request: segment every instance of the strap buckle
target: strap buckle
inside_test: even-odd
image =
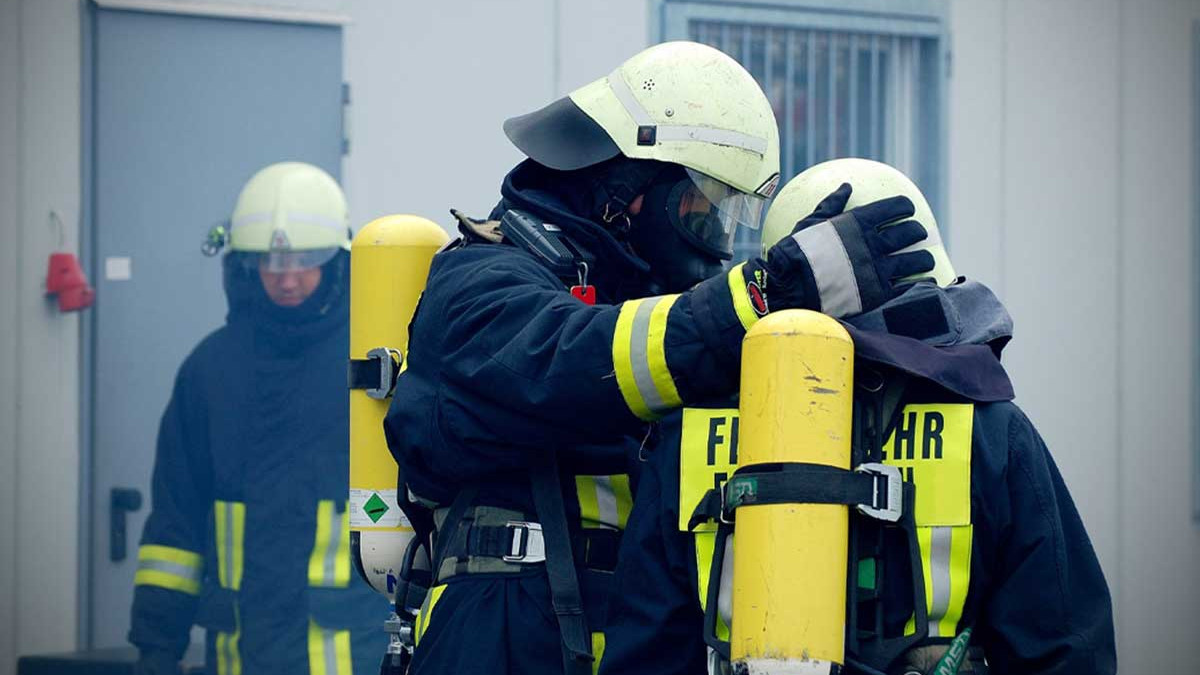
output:
[[[380,400],[388,398],[394,389],[396,380],[403,357],[402,353],[397,349],[381,347],[368,350],[367,359],[378,361],[379,367],[379,377],[377,386],[366,388],[365,392],[369,398]]]
[[[510,521],[505,525],[511,531],[512,535],[509,553],[502,556],[502,560],[512,563],[531,564],[545,562],[545,542],[541,523],[522,521]]]
[[[899,522],[903,512],[903,493],[901,473],[899,467],[880,463],[864,463],[855,468],[855,472],[869,475],[874,478],[871,505],[861,504],[855,505],[858,511],[870,517],[889,522]]]

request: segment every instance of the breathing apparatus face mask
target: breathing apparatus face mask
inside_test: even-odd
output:
[[[731,259],[737,224],[757,227],[761,204],[757,197],[750,197],[704,175],[675,165],[660,173],[644,191],[641,211],[634,217],[629,240],[634,252],[650,265],[656,292],[680,292],[723,271],[722,261]]]
[[[732,260],[735,236],[738,226],[758,229],[762,214],[763,198],[743,193],[715,179],[689,168],[672,167],[659,176],[645,192],[641,216],[657,219],[665,219],[682,238],[699,250],[721,260]]]

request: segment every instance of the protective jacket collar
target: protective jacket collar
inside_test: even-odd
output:
[[[854,341],[857,358],[889,366],[934,383],[962,397],[979,402],[1009,401],[1014,398],[1012,384],[999,359],[1002,349],[1012,337],[1012,320],[1006,309],[987,287],[977,282],[961,279],[958,283],[944,289],[930,283],[917,284],[900,296],[872,311],[842,321]]]
[[[590,282],[597,286],[601,294],[615,301],[637,295],[629,295],[631,285],[643,285],[650,267],[602,226],[588,219],[593,188],[588,180],[571,172],[559,172],[548,169],[531,160],[525,160],[506,175],[501,187],[502,198],[490,215],[491,220],[499,220],[508,209],[521,209],[559,227],[579,245],[593,254],[597,260],[596,270],[591,270]]]

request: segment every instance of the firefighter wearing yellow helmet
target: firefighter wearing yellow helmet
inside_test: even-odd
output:
[[[825,291],[845,292],[871,277],[867,310],[894,292],[890,275],[881,281],[876,268],[904,263],[903,274],[920,274],[933,266],[926,253],[889,255],[923,236],[919,224],[898,225],[894,241],[870,237],[876,219],[891,222],[912,214],[890,202],[856,209],[858,232],[841,231],[861,254],[848,264],[829,263],[822,252],[786,242],[760,259],[726,269],[737,227],[759,227],[762,204],[776,190],[779,135],[770,103],[750,74],[727,55],[694,42],[656,44],[566,97],[503,125],[510,140],[528,157],[503,178],[501,200],[486,219],[456,213],[462,238],[434,257],[424,294],[412,322],[406,369],[399,375],[385,427],[404,480],[403,493],[427,508],[436,531],[417,532],[432,552],[434,579],[416,623],[413,673],[591,673],[603,651],[606,604],[621,533],[630,512],[638,452],[655,444],[653,421],[685,405],[730,394],[736,388],[741,338],[767,309],[821,308],[834,300]]]
[[[387,639],[383,627],[388,605],[351,571],[347,500],[348,466],[346,362],[348,347],[348,234],[346,202],[336,180],[315,166],[287,161],[263,168],[244,185],[228,225],[213,232],[204,249],[211,253],[228,246],[222,261],[229,308],[226,323],[199,343],[180,367],[158,436],[152,487],[152,507],[139,548],[130,639],[139,649],[138,673],[176,673],[194,623],[206,628],[208,668],[218,674],[308,673],[322,675],[376,672]]]
[[[929,235],[915,245],[939,262],[931,272],[905,277],[903,292],[877,308],[837,321],[811,311],[776,312],[754,325],[744,341],[740,396],[685,410],[661,423],[662,444],[645,465],[619,564],[602,675],[725,673],[796,674],[1115,673],[1111,599],[1093,549],[1058,470],[1032,424],[1011,401],[1014,392],[998,357],[1011,335],[1011,319],[992,293],[979,283],[955,277],[923,195],[900,171],[878,162],[843,158],[812,167],[788,183],[773,203],[764,225],[764,248],[790,238],[809,248],[865,204],[882,197],[909,200]]]

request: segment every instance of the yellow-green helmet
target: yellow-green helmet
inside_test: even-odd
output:
[[[927,276],[934,278],[939,286],[946,287],[953,283],[957,277],[943,245],[935,218],[925,197],[913,182],[899,170],[884,163],[858,158],[844,158],[827,161],[809,168],[788,182],[770,206],[762,231],[762,248],[764,257],[770,247],[790,234],[798,221],[811,214],[819,203],[843,183],[852,185],[852,193],[846,205],[847,210],[886,198],[900,195],[910,198],[916,210],[913,218],[923,226],[927,234],[925,239],[900,252],[927,250],[934,257],[935,267]]]
[[[753,77],[732,58],[709,46],[680,40],[655,45],[635,55],[606,76],[580,88],[540,110],[505,121],[504,132],[521,151],[539,163],[557,170],[580,169],[620,155],[683,165],[711,203],[730,221],[757,228],[763,200],[772,196],[778,183],[779,159],[778,129],[771,104]]]
[[[238,252],[267,254],[268,268],[272,271],[315,267],[325,263],[340,249],[350,248],[347,204],[341,188],[331,176],[316,166],[300,162],[280,162],[261,169],[245,184],[239,196],[230,223],[229,240],[230,250]]]

